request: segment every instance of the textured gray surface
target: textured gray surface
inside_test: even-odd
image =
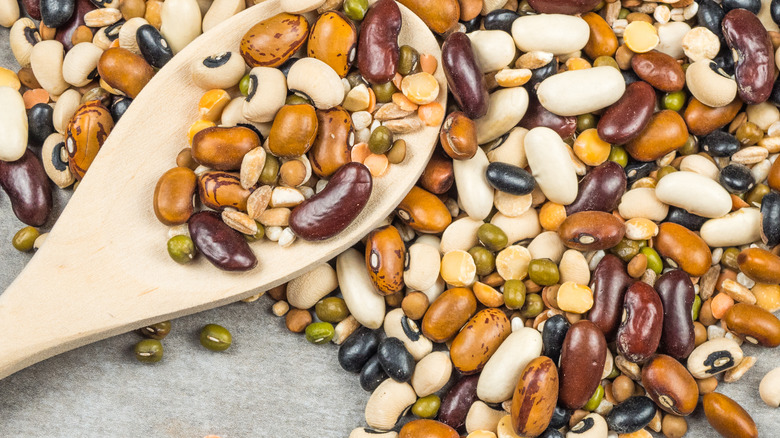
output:
[[[164,340],[165,358],[159,364],[145,365],[135,362],[131,348],[141,337],[129,333],[71,351],[28,368],[0,381],[0,437],[200,437],[213,434],[223,437],[346,437],[353,428],[363,425],[363,410],[369,395],[359,387],[357,377],[340,369],[336,359],[337,346],[315,346],[286,330],[282,320],[270,314],[271,299],[264,297],[253,303],[240,303],[174,320],[172,334]],[[758,383],[766,372],[780,365],[780,351],[745,347],[746,354],[760,357],[756,365],[738,384],[720,384],[719,391],[738,400],[756,420],[762,437],[780,437],[780,416],[758,399]],[[0,193],[0,290],[4,290],[31,257],[18,253],[10,244],[11,236],[24,225],[13,216],[7,197]],[[199,329],[207,323],[219,323],[233,332],[234,344],[227,352],[215,353],[206,350],[198,344]],[[714,433],[698,409],[690,422],[689,437],[712,437]],[[17,68],[8,47],[7,30],[0,28],[0,67]],[[56,214],[64,207],[70,192],[54,189]]]

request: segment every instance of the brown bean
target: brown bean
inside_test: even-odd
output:
[[[780,257],[768,251],[758,248],[748,248],[739,253],[737,258],[737,262],[741,271],[753,280],[761,283],[776,284],[780,283]]]
[[[193,197],[197,188],[197,177],[191,169],[184,167],[175,167],[165,172],[160,178],[157,183],[154,193],[153,205],[155,214],[159,221],[166,225],[172,226],[186,223],[194,211]]]
[[[672,57],[664,53],[660,52],[654,50],[646,53],[639,53],[634,55],[631,62],[632,68],[639,78],[645,81],[654,87],[662,91],[671,92],[682,90],[685,83],[685,75],[680,64]]]
[[[458,160],[466,160],[471,158],[476,154],[476,150],[479,146],[477,140],[476,127],[475,123],[462,112],[457,111],[449,114],[443,123],[440,132],[440,140],[443,150],[450,158]]]
[[[252,191],[243,188],[240,183],[240,179],[237,174],[220,171],[207,171],[200,175],[198,179],[198,192],[200,201],[207,207],[217,210],[221,210],[227,207],[235,208],[238,210],[246,212],[247,200]]]
[[[589,312],[588,318],[600,329],[608,341],[612,341],[615,337],[622,313],[622,307],[625,292],[634,281],[626,272],[626,269],[618,257],[607,253],[602,259],[593,272],[592,288],[594,303]]]
[[[685,144],[688,138],[688,131],[684,120],[676,111],[668,110],[663,110],[654,114],[645,129],[634,139],[626,145],[626,151],[635,159],[641,161],[654,161],[673,151],[677,150]]]
[[[372,231],[367,237],[365,253],[366,263],[370,278],[381,294],[387,296],[404,290],[403,274],[406,256],[406,251],[404,243],[397,229],[391,225]]]
[[[453,288],[444,292],[431,303],[423,318],[421,326],[424,335],[432,341],[441,343],[446,341],[454,336],[472,316],[476,312],[477,302],[473,293],[470,289],[464,288]]]
[[[622,221],[612,214],[599,211],[583,211],[568,216],[559,227],[558,234],[566,247],[584,251],[609,249],[619,243],[625,234],[625,227]]]
[[[623,96],[606,110],[597,125],[599,137],[605,141],[614,144],[625,144],[639,136],[649,123],[652,118],[655,107],[656,99],[655,90],[647,83],[640,80],[627,86]]]
[[[726,14],[721,25],[726,43],[731,48],[735,55],[735,79],[737,83],[739,98],[747,104],[757,104],[766,101],[771,94],[774,82],[774,52],[771,40],[765,28],[756,15],[746,9],[733,9]]]
[[[627,290],[624,296],[624,314],[623,321],[618,329],[616,339],[618,352],[632,362],[641,363],[653,355],[658,347],[662,332],[663,314],[663,308],[661,300],[653,288],[646,283],[639,281],[633,283]]]
[[[693,322],[691,315],[695,294],[694,287],[689,276],[681,270],[672,270],[663,274],[656,282],[654,287],[661,299],[663,306],[663,327],[660,345],[662,350],[674,358],[681,360],[689,356],[695,345],[695,336]]]
[[[356,57],[358,35],[354,25],[343,13],[336,11],[328,11],[317,18],[310,31],[307,47],[308,56],[316,58],[328,64],[341,78],[346,76]]]
[[[555,14],[564,14],[568,15],[581,14],[592,10],[599,4],[599,0],[529,0],[528,2],[534,10],[540,13]]]
[[[489,308],[478,312],[456,336],[453,341],[450,348],[451,359],[455,368],[463,374],[472,374],[480,372],[484,366],[503,341],[511,334],[511,325],[509,320],[502,310],[494,308]]]
[[[648,394],[659,407],[668,413],[681,416],[686,416],[692,413],[697,406],[699,393],[696,381],[684,366],[670,356],[659,354],[652,358],[642,369],[642,384]]]
[[[154,68],[149,65],[144,58],[128,50],[122,48],[114,47],[107,50],[102,54],[97,66],[100,77],[110,86],[120,91],[132,99],[136,98],[145,85],[151,80],[155,73]]]
[[[276,113],[268,138],[268,148],[274,155],[284,157],[297,157],[307,152],[313,146],[318,130],[318,120],[316,110],[312,105],[305,104],[285,105]]]
[[[448,83],[450,91],[465,115],[473,120],[485,115],[488,109],[489,97],[485,79],[475,57],[469,38],[463,32],[455,32],[448,36],[442,46],[442,64]]]
[[[770,188],[780,192],[780,160],[775,160],[770,169],[769,173],[767,177],[767,184]]]
[[[742,101],[738,98],[730,104],[723,107],[715,108],[705,105],[692,96],[684,113],[684,119],[690,132],[695,135],[704,136],[728,124],[735,118],[742,106]]]
[[[566,334],[561,354],[559,374],[560,387],[559,394],[559,403],[567,409],[579,409],[585,405],[598,387],[603,371],[606,358],[606,342],[603,334],[597,326],[588,320],[582,320],[573,324]]]
[[[438,415],[438,420],[456,429],[460,428],[464,425],[467,414],[471,406],[477,399],[477,386],[479,379],[479,375],[473,375],[460,378],[445,395],[442,400]]]
[[[21,158],[12,162],[0,161],[0,186],[8,196],[14,213],[19,220],[30,226],[43,226],[52,210],[52,195],[50,181],[41,163],[34,152],[27,148]]]
[[[659,232],[655,239],[655,249],[661,256],[672,260],[674,264],[690,275],[693,276],[701,276],[705,274],[711,265],[712,256],[709,247],[700,236],[680,225],[666,221],[659,226]]]
[[[396,213],[399,218],[413,229],[421,233],[442,233],[452,221],[452,217],[444,203],[437,197],[431,193],[415,185],[397,207]]]
[[[228,271],[248,271],[257,266],[258,261],[247,242],[242,235],[225,224],[216,212],[204,211],[195,214],[189,219],[188,226],[193,242],[199,253],[203,254],[213,265],[220,269]]]
[[[741,303],[735,303],[727,312],[723,319],[726,323],[729,330],[737,334],[751,343],[760,345],[772,348],[780,345],[780,320],[774,315],[768,311],[756,305]]]
[[[537,436],[543,433],[548,426],[553,415],[558,397],[559,380],[557,367],[549,357],[543,356],[531,360],[522,372],[515,389],[512,401],[511,410],[512,425],[516,434],[524,436]]]
[[[67,136],[66,141],[66,148],[69,156],[68,165],[70,170],[76,179],[81,180],[113,128],[114,123],[109,111],[100,101],[95,100],[85,103],[78,108],[70,120],[66,129]]]
[[[240,52],[246,63],[252,67],[264,66],[269,67],[278,67],[292,57],[295,53],[307,40],[309,32],[309,25],[304,16],[285,13],[281,13],[256,24],[243,35],[240,44]]]
[[[200,164],[216,170],[236,170],[240,169],[244,155],[253,149],[261,146],[260,137],[252,130],[246,127],[237,126],[233,127],[209,127],[198,132],[193,138],[191,152],[192,158]]]
[[[722,394],[711,392],[703,396],[702,401],[706,418],[712,427],[720,434],[725,437],[756,438],[759,436],[756,425],[749,413],[742,408],[737,402]]]
[[[457,23],[460,16],[460,7],[457,0],[399,0],[399,2],[411,10],[424,21],[427,26],[436,33],[443,34],[454,27]]]
[[[400,10],[394,0],[380,0],[369,8],[361,25],[357,55],[358,69],[363,77],[372,84],[385,84],[394,78],[397,68],[400,55],[400,49],[398,43],[398,37],[401,27],[402,20]]]
[[[459,435],[455,429],[441,422],[427,419],[418,419],[409,422],[404,425],[399,432],[398,438],[459,438]]]
[[[351,146],[350,142],[354,132],[350,114],[343,107],[337,106],[327,110],[317,110],[317,134],[312,147],[309,152],[309,157],[313,172],[322,178],[328,178],[342,166],[350,162],[351,158],[350,152]]]
[[[618,48],[618,40],[610,25],[599,15],[593,12],[587,12],[580,17],[587,22],[590,29],[590,34],[589,39],[586,45],[583,49],[590,59],[594,60],[601,56],[613,56]]]
[[[289,221],[290,227],[295,234],[306,240],[322,240],[330,238],[338,234],[350,225],[365,207],[372,192],[372,178],[370,172],[366,166],[360,163],[352,162],[341,167],[329,181],[325,189],[305,201],[293,209]]]
[[[445,193],[451,188],[454,183],[454,169],[452,160],[437,149],[434,153],[424,169],[419,181],[419,185],[425,189],[435,194],[441,194]]]
[[[627,181],[624,169],[614,161],[607,161],[589,171],[580,181],[577,196],[573,202],[564,207],[568,216],[583,211],[596,211],[611,212],[617,208],[623,195],[626,191]]]

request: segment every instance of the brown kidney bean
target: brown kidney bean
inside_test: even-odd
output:
[[[669,413],[681,416],[686,416],[692,413],[697,406],[699,393],[696,381],[682,364],[670,356],[660,354],[653,357],[642,369],[642,384],[646,391],[648,396],[653,399],[660,408]]]
[[[573,136],[576,130],[577,120],[575,116],[561,116],[554,114],[543,107],[534,93],[529,94],[529,103],[525,114],[518,125],[529,130],[538,127],[546,127],[555,131],[561,138],[565,138]]]
[[[608,161],[590,170],[580,181],[577,196],[573,202],[565,207],[567,215],[585,211],[596,211],[611,212],[617,208],[623,195],[626,191],[627,181],[624,169],[614,161]]]
[[[479,145],[477,140],[476,127],[475,123],[462,112],[457,111],[448,115],[442,125],[440,133],[440,140],[443,150],[450,158],[460,160],[470,159],[476,154],[476,150]]]
[[[75,0],[75,11],[67,22],[61,26],[58,27],[55,34],[55,39],[63,44],[65,51],[69,50],[77,43],[73,40],[78,34],[77,30],[80,28],[85,29],[84,15],[87,13],[97,8],[95,6],[90,0]],[[91,35],[91,31],[86,35]],[[35,1],[36,4],[40,2]],[[39,17],[35,19],[40,19],[40,15]]]
[[[656,51],[651,51],[646,53],[638,53],[633,56],[631,62],[632,68],[639,78],[645,81],[654,87],[662,91],[671,92],[682,90],[685,83],[685,75],[680,64],[673,58],[667,54]]]
[[[476,311],[477,303],[475,296],[471,290],[466,288],[453,288],[444,292],[431,303],[423,318],[421,326],[424,335],[432,341],[441,343],[449,339],[457,333]]]
[[[455,337],[450,348],[451,359],[455,368],[463,374],[472,374],[480,372],[484,366],[503,341],[511,334],[511,325],[509,320],[502,310],[495,308],[487,308],[477,313]]]
[[[737,258],[737,262],[741,271],[750,278],[761,283],[776,284],[780,283],[780,257],[768,251],[758,248],[747,248],[740,253]]]
[[[425,22],[431,30],[437,33],[442,34],[453,28],[457,24],[460,13],[460,6],[458,0],[399,0],[399,2],[411,10]]]
[[[340,106],[329,109],[316,111],[318,131],[314,142],[309,152],[309,157],[313,172],[322,178],[328,178],[342,166],[350,162],[351,138],[354,132],[350,114]]]
[[[198,132],[193,138],[191,152],[194,159],[200,164],[216,170],[236,170],[240,169],[244,155],[253,149],[261,146],[260,138],[253,130],[245,127],[237,126],[233,127],[209,127]]]
[[[240,44],[240,52],[247,64],[251,67],[263,66],[268,67],[278,67],[292,57],[307,40],[309,33],[309,24],[304,16],[285,13],[280,13],[256,24],[243,35]]]
[[[587,54],[589,58],[594,60],[600,56],[614,56],[618,46],[618,40],[610,25],[599,15],[593,12],[587,12],[580,17],[587,22],[590,29],[590,35],[587,43],[583,50]]]
[[[205,256],[212,264],[220,269],[228,271],[247,271],[257,266],[258,261],[247,242],[242,235],[225,224],[216,212],[202,211],[191,216],[188,223],[189,231],[197,250]]]
[[[661,337],[663,320],[663,308],[662,303],[658,295],[651,286],[643,282],[635,282],[627,290],[624,296],[624,319],[617,331],[616,339],[618,352],[633,362],[643,362],[654,354],[658,346]]]
[[[511,411],[512,425],[516,434],[524,436],[538,436],[547,429],[555,409],[558,397],[559,383],[557,367],[549,357],[543,356],[531,360],[522,372],[516,386],[512,400]]]
[[[588,320],[582,320],[573,324],[567,333],[561,353],[559,376],[560,387],[559,394],[559,403],[567,409],[580,409],[586,404],[600,383],[606,358],[606,342],[603,334],[597,326]]]
[[[772,348],[780,345],[780,320],[773,314],[759,306],[745,303],[735,303],[727,312],[723,319],[726,323],[729,330],[734,332],[751,343],[760,345]]]
[[[675,150],[685,145],[689,135],[684,119],[675,111],[669,110],[663,110],[654,114],[646,127],[639,135],[626,145],[626,151],[635,159],[641,161],[654,161]]]
[[[52,209],[52,196],[50,182],[42,165],[35,153],[27,149],[20,159],[12,162],[0,161],[0,185],[9,197],[13,211],[17,218],[24,223],[31,226],[42,226],[46,221]]]
[[[593,273],[591,287],[593,294],[594,303],[589,312],[588,318],[600,329],[608,341],[612,341],[616,334],[622,312],[622,306],[625,292],[634,281],[627,273],[624,265],[618,257],[608,253],[601,259]]]
[[[726,396],[715,392],[711,392],[703,396],[702,401],[706,418],[712,427],[720,434],[725,437],[756,438],[759,436],[756,425],[749,413],[742,408],[737,402]]]
[[[656,282],[654,287],[660,298],[663,305],[663,327],[660,344],[662,350],[674,358],[681,360],[689,356],[695,345],[695,335],[692,317],[692,308],[695,296],[694,287],[689,276],[681,270],[677,269],[664,273]]]
[[[619,243],[625,234],[625,227],[622,221],[612,214],[600,211],[583,211],[568,216],[559,227],[558,234],[566,247],[584,251],[609,249]]]
[[[381,294],[386,296],[404,290],[403,274],[406,256],[406,249],[403,241],[397,229],[391,225],[372,231],[367,237],[365,254],[367,266],[370,278]]]
[[[666,221],[659,226],[659,232],[655,239],[655,249],[661,256],[670,259],[680,268],[691,276],[701,276],[705,274],[711,265],[712,258],[710,248],[700,236],[680,225]]]
[[[268,149],[276,156],[293,158],[306,153],[313,145],[318,132],[318,119],[316,111],[312,105],[303,104],[285,105],[277,112],[268,136]]]
[[[186,223],[194,211],[193,197],[197,188],[197,177],[191,169],[184,167],[175,167],[165,172],[158,181],[154,192],[153,205],[155,214],[160,222],[170,226]]]
[[[442,399],[438,415],[438,420],[451,427],[457,429],[461,428],[465,423],[465,419],[471,406],[477,399],[477,386],[479,379],[479,374],[474,375],[465,376],[458,380]]]
[[[221,210],[226,207],[231,207],[245,212],[247,207],[247,200],[252,191],[243,188],[240,183],[240,179],[237,174],[220,171],[207,171],[200,175],[198,179],[198,190],[199,198],[204,205],[212,209]]]
[[[477,63],[469,38],[463,32],[455,32],[448,36],[442,46],[442,64],[448,83],[450,91],[465,115],[470,118],[475,119],[484,116],[488,111],[489,96],[485,79],[480,67]]]
[[[605,141],[614,144],[625,144],[640,135],[650,122],[655,108],[656,100],[656,94],[651,85],[643,81],[637,81],[627,86],[626,90],[621,98],[607,109],[599,121],[597,126],[599,137]]]
[[[110,86],[122,92],[132,99],[136,98],[145,85],[151,80],[155,73],[154,68],[149,65],[144,58],[126,49],[114,47],[103,52],[98,63],[98,72],[101,78]]]
[[[442,233],[451,222],[452,218],[445,204],[437,197],[431,193],[421,188],[414,186],[404,199],[400,203],[396,210],[397,216],[414,230],[423,233]]]
[[[590,11],[596,7],[599,2],[596,0],[529,0],[528,3],[532,6],[534,10],[540,13],[555,14],[564,14],[568,15],[581,14]]]
[[[434,438],[459,438],[459,435],[455,429],[441,422],[427,419],[419,419],[408,422],[399,430],[398,438],[417,438],[421,437]]]
[[[394,0],[380,0],[368,10],[362,23],[359,38],[357,61],[360,73],[366,80],[373,84],[382,84],[392,80],[396,72],[400,54],[398,42],[398,37],[401,27],[401,12]]]
[[[771,94],[774,82],[774,49],[770,38],[765,28],[756,15],[746,9],[733,9],[726,14],[721,25],[726,43],[738,55],[735,64],[735,79],[737,83],[739,96],[746,104],[756,104],[766,101]]]
[[[452,160],[437,149],[434,153],[424,169],[419,181],[420,186],[434,194],[441,194],[445,193],[451,188],[455,181],[454,174],[454,169]]]
[[[372,177],[367,167],[361,163],[351,162],[341,167],[329,181],[325,188],[293,209],[289,221],[292,231],[298,236],[306,240],[323,240],[335,236],[352,223],[367,203],[372,191]]]
[[[724,126],[729,123],[735,118],[742,106],[742,101],[738,98],[730,104],[723,107],[714,108],[705,105],[692,96],[684,113],[684,119],[690,132],[695,135],[704,136]]]

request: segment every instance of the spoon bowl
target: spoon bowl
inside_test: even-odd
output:
[[[337,236],[322,242],[308,242],[298,239],[287,249],[267,240],[250,244],[260,263],[254,270],[241,273],[220,271],[200,256],[188,265],[179,265],[169,258],[165,245],[168,229],[156,219],[152,206],[153,191],[159,176],[175,165],[175,156],[187,143],[187,129],[198,118],[197,103],[204,91],[193,84],[189,67],[198,57],[238,49],[240,38],[254,24],[281,12],[279,0],[269,0],[242,12],[194,40],[153,77],[115,127],[40,250],[0,298],[0,332],[4,334],[0,347],[0,378],[59,353],[162,320],[170,319],[233,302],[285,283],[352,246],[387,217],[416,182],[432,154],[438,138],[438,127],[426,127],[415,133],[399,136],[407,141],[407,154],[403,163],[391,166],[385,175],[375,179],[370,200],[356,220]],[[441,51],[433,34],[417,16],[400,4],[403,21],[399,42],[440,59]],[[441,68],[434,74],[440,85],[439,103],[446,107],[447,84]]]

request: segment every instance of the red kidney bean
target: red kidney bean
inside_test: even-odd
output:
[[[692,308],[695,296],[694,287],[688,275],[683,270],[675,269],[664,274],[657,280],[654,287],[660,297],[663,307],[663,328],[660,343],[661,349],[669,355],[680,360],[688,357],[695,346],[695,337],[692,316]]]
[[[774,52],[771,40],[765,28],[755,14],[744,9],[735,9],[728,12],[724,18],[721,25],[727,45],[737,54],[735,73],[739,96],[746,104],[756,104],[766,101],[771,93],[774,81]]]
[[[477,385],[479,378],[479,374],[466,376],[457,381],[454,385],[443,398],[440,407],[437,420],[455,429],[458,429],[464,425],[467,414],[471,406],[477,399]]]
[[[623,222],[615,216],[609,213],[598,211],[584,211],[568,216],[559,227],[558,233],[562,241],[567,247],[583,251],[608,249],[618,244],[625,234],[625,227]]]
[[[656,101],[656,94],[651,85],[643,81],[637,81],[627,86],[626,90],[621,98],[607,109],[599,121],[597,126],[599,137],[605,141],[614,144],[625,144],[637,137],[649,123],[654,112]]]
[[[596,211],[611,212],[617,208],[627,187],[627,181],[623,167],[612,161],[607,161],[587,173],[580,182],[577,196],[573,202],[565,207],[567,215],[585,211]]]
[[[475,119],[483,116],[487,113],[489,97],[484,76],[475,58],[469,38],[463,32],[455,32],[448,36],[442,46],[442,64],[448,83],[450,91],[463,112],[470,118]]]
[[[606,359],[606,341],[603,334],[595,324],[587,320],[581,320],[572,325],[566,335],[562,348],[559,371],[560,377],[559,403],[569,409],[578,409],[583,407],[588,401],[600,383]]]
[[[525,114],[518,125],[529,130],[536,127],[546,127],[552,129],[564,139],[573,136],[575,132],[577,123],[576,117],[572,116],[566,117],[554,114],[543,107],[539,101],[535,94],[530,94],[528,107]]]
[[[89,0],[76,0],[75,11],[68,21],[63,25],[57,28],[55,35],[55,39],[61,43],[62,43],[66,51],[71,49],[73,47],[72,36],[78,27],[85,25],[84,20],[84,15],[88,12],[96,9],[95,5]]]
[[[358,68],[362,76],[372,84],[380,84],[388,82],[395,76],[400,54],[398,39],[402,21],[400,10],[394,0],[380,0],[369,9],[361,25],[357,56]]]
[[[617,351],[632,362],[642,362],[652,356],[658,347],[662,332],[663,310],[661,299],[651,286],[643,282],[635,282],[627,290],[624,297],[624,319],[617,332]]]
[[[591,287],[593,294],[594,303],[587,316],[602,332],[610,343],[614,339],[620,320],[624,295],[627,289],[635,281],[627,273],[626,269],[621,260],[615,255],[607,254],[600,261],[593,273]]]
[[[372,177],[367,167],[360,163],[352,162],[342,166],[329,181],[325,189],[304,202],[293,209],[289,219],[289,224],[293,232],[298,236],[306,240],[323,240],[335,236],[351,224],[365,206],[372,192]]]
[[[228,271],[246,271],[254,268],[258,263],[257,259],[243,236],[231,228],[222,221],[218,213],[206,211],[193,214],[188,221],[188,229],[197,250],[201,253],[217,268]]]
[[[681,90],[685,83],[685,75],[680,64],[673,58],[667,54],[656,51],[652,51],[645,53],[641,53],[634,55],[631,61],[632,68],[639,78],[645,81],[654,87],[662,91],[668,92],[672,92]]]
[[[599,4],[599,0],[529,0],[528,2],[534,10],[540,13],[557,14],[564,14],[568,15],[581,14],[592,10]]]
[[[12,162],[0,161],[0,186],[9,196],[13,211],[19,220],[30,226],[40,226],[45,223],[52,209],[52,194],[49,180],[41,163],[34,153],[28,149],[19,160]]]
[[[22,0],[21,2],[24,10],[32,19],[37,20],[41,20],[40,0]]]

